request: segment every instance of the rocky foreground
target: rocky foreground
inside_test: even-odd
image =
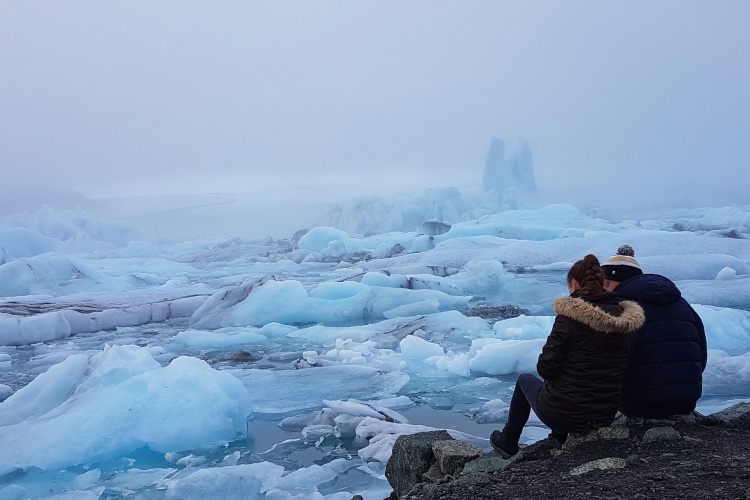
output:
[[[622,416],[610,426],[585,435],[571,434],[564,446],[549,438],[524,448],[508,461],[495,452],[486,453],[472,444],[454,439],[444,430],[401,436],[395,443],[392,456],[387,465],[386,476],[393,489],[390,499],[568,499],[575,498],[598,499],[654,499],[673,498],[750,499],[750,403],[740,403],[721,412],[705,416],[698,413],[661,420],[628,419]]]

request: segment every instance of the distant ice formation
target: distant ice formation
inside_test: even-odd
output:
[[[474,193],[463,193],[455,187],[436,188],[408,196],[374,197],[362,198],[334,205],[328,212],[326,224],[351,234],[370,235],[397,231],[406,232],[416,231],[431,234],[424,228],[427,221],[435,227],[444,224],[448,227],[453,224],[477,219],[509,209],[531,208],[535,198],[536,190],[531,150],[526,142],[519,138],[518,149],[506,158],[506,143],[494,136],[491,141],[484,168],[481,191]]]
[[[516,152],[506,158],[506,147],[505,142],[497,137],[492,137],[485,164],[482,185],[485,192],[493,194],[501,204],[508,205],[508,208],[515,209],[522,208],[523,201],[533,198],[536,193],[536,189],[531,151],[528,145],[524,140],[519,138],[519,146]]]

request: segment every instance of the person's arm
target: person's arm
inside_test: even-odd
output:
[[[553,325],[552,330],[539,356],[537,366],[537,372],[543,379],[553,381],[559,374],[564,360],[567,348],[569,332],[569,328],[572,320],[563,316],[557,316]]]
[[[693,312],[695,319],[696,328],[698,332],[699,337],[699,341],[701,349],[702,360],[701,364],[702,372],[705,368],[707,363],[707,344],[704,326],[702,321],[699,315],[693,309]]]

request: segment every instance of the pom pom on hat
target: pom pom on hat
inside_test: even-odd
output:
[[[621,282],[634,276],[643,274],[640,265],[634,257],[635,253],[632,247],[628,245],[623,245],[617,249],[617,254],[611,257],[605,262],[601,266],[604,272],[604,278],[608,280]]]

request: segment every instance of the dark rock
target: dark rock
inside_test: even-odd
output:
[[[461,472],[466,464],[479,457],[483,454],[482,450],[476,446],[468,442],[453,439],[445,441],[437,441],[433,443],[432,449],[437,461],[439,468],[443,475],[447,475],[454,476]]]
[[[389,253],[389,256],[398,255],[402,253],[407,249],[399,243],[396,243],[391,249]]]
[[[661,427],[653,427],[645,432],[642,439],[644,443],[649,443],[661,441],[680,440],[682,437],[679,432],[672,427],[663,426]]]
[[[437,462],[434,462],[430,467],[427,472],[422,475],[422,480],[428,482],[437,482],[441,480],[445,475],[441,470]]]
[[[622,439],[628,439],[630,436],[630,432],[628,428],[623,426],[611,426],[607,427],[603,427],[588,433],[570,433],[566,442],[562,445],[562,449],[566,451],[571,450],[583,443],[595,441],[602,441]]]
[[[302,237],[309,232],[309,229],[304,228],[304,229],[297,230],[293,235],[290,241],[292,247],[296,248],[297,245]]]
[[[508,459],[504,459],[499,453],[485,453],[476,459],[471,461],[464,465],[463,472],[467,474],[478,472],[489,472],[501,470],[513,462]]]
[[[455,485],[460,493],[451,495],[447,495],[443,493],[444,485],[433,483],[419,483],[402,497],[397,497],[401,500],[431,500],[444,498],[473,499],[480,498],[478,492],[490,489],[492,485],[492,478],[486,474],[471,474],[461,476],[450,484]]]
[[[696,413],[656,420],[619,418],[613,425],[584,434],[570,434],[564,446],[550,437],[525,447],[507,461],[494,451],[481,452],[476,459],[465,461],[475,447],[452,439],[431,438],[430,433],[423,433],[431,449],[419,435],[403,436],[386,468],[386,476],[394,489],[391,499],[446,499],[553,498],[557,500],[579,498],[744,498],[750,476],[746,465],[750,457],[750,429],[747,425],[750,404],[741,403],[709,417]],[[408,450],[412,441],[419,449]],[[465,463],[459,471],[459,462]],[[401,478],[397,484],[392,478]]]
[[[552,437],[548,437],[527,446],[522,447],[518,453],[510,458],[511,463],[512,462],[527,460],[537,460],[549,457],[551,453],[552,455],[559,451],[562,444]]]
[[[607,458],[596,459],[576,467],[570,470],[569,474],[575,476],[587,473],[596,469],[601,470],[605,470],[625,468],[627,463],[626,459],[615,457],[605,457]]]
[[[385,476],[398,498],[400,498],[414,487],[418,482],[422,481],[422,477],[436,461],[432,448],[433,442],[453,439],[446,430],[440,430],[399,436],[394,443],[391,457],[386,465]]]
[[[713,422],[727,427],[739,429],[750,430],[750,403],[743,402],[734,405],[721,411],[708,416],[709,420]]]
[[[620,417],[625,419],[620,425],[641,426],[652,426],[663,425],[672,426],[679,423],[700,423],[704,425],[716,425],[715,421],[694,411],[690,413],[682,415],[673,415],[665,418],[657,419],[629,418],[622,415]]]
[[[723,237],[735,239],[744,239],[744,236],[736,229],[732,229],[721,233]]]
[[[423,222],[420,233],[431,236],[435,236],[440,235],[446,233],[451,229],[451,225],[447,223],[437,220],[428,220]]]
[[[209,363],[212,364],[228,362],[237,363],[251,363],[256,362],[262,359],[261,355],[256,354],[243,350],[224,353],[206,354],[200,357]]]
[[[507,319],[530,313],[529,311],[513,305],[500,305],[498,306],[482,306],[470,308],[461,311],[465,316],[472,317],[479,317],[483,319],[494,320]]]

